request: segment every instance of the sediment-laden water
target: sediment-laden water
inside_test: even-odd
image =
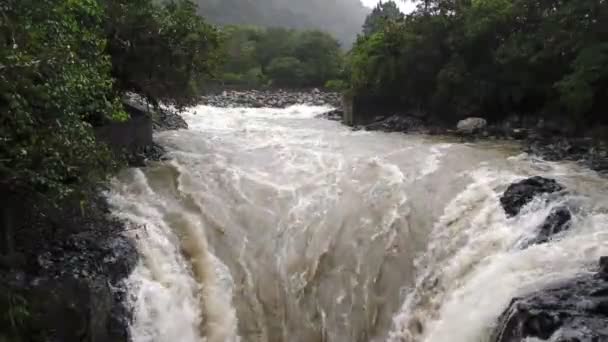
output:
[[[109,196],[116,215],[134,222],[131,232],[143,257],[129,281],[134,312],[132,331],[134,342],[325,341],[487,342],[494,324],[513,297],[540,288],[550,282],[590,270],[600,256],[608,254],[608,183],[593,173],[571,164],[542,162],[518,153],[518,148],[505,143],[464,144],[435,137],[355,131],[334,122],[313,118],[327,108],[300,106],[283,109],[223,109],[201,106],[185,115],[191,130],[159,133],[156,139],[170,151],[171,161],[126,171],[117,179]],[[497,199],[510,183],[535,174],[558,179],[570,192],[559,201],[535,200],[516,218],[507,218]],[[572,228],[547,243],[523,249],[517,248],[561,201],[576,209]]]

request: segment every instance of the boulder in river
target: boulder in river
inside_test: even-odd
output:
[[[591,342],[608,341],[608,258],[604,257],[600,261],[600,269],[598,273],[584,276],[554,284],[546,288],[518,298],[513,299],[510,305],[500,318],[493,335],[493,342],[519,342],[534,338],[559,342]]]
[[[371,130],[375,130],[389,132],[408,132],[414,130],[420,129],[423,125],[423,121],[419,118],[408,116],[398,115],[392,115],[387,118],[383,118],[373,123],[366,126],[366,129]]]
[[[535,244],[540,244],[548,242],[554,235],[569,229],[571,225],[572,215],[569,209],[565,206],[559,206],[553,209],[541,225],[535,230],[535,236],[522,242],[518,247],[522,249]]]
[[[341,121],[343,117],[344,113],[344,111],[340,109],[335,109],[321,114],[317,116],[317,118],[330,120],[335,121]]]
[[[479,132],[487,127],[487,123],[486,119],[476,117],[472,117],[459,121],[457,125],[457,131],[462,134],[471,134]]]
[[[562,191],[565,188],[554,180],[536,176],[510,185],[503,195],[500,199],[501,204],[508,216],[516,216],[526,204],[532,201],[535,197],[540,195]]]

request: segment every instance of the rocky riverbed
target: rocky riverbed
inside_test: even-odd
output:
[[[395,114],[390,116],[378,117],[370,123],[353,128],[377,131],[430,134],[455,136],[465,141],[484,140],[491,139],[496,140],[500,139],[521,141],[523,151],[550,161],[559,161],[564,160],[578,162],[591,169],[603,173],[608,173],[608,145],[606,141],[592,138],[588,135],[577,136],[571,133],[557,132],[537,125],[510,119],[500,122],[487,124],[483,118],[471,118],[463,120],[457,125],[452,125],[434,120],[429,120],[423,117]],[[330,119],[339,119],[343,113],[339,109],[327,115],[320,116]]]
[[[259,108],[263,107],[270,108],[283,108],[299,104],[339,107],[341,106],[341,96],[339,93],[322,91],[317,89],[299,91],[293,90],[253,90],[243,91],[227,90],[219,93],[206,95],[201,98],[201,103],[206,105],[223,108],[236,107],[248,107]]]

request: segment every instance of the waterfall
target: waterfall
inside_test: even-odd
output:
[[[545,162],[519,153],[516,145],[504,142],[465,144],[447,138],[351,130],[335,122],[314,118],[328,108],[300,106],[285,109],[251,108],[224,109],[198,106],[184,115],[191,130],[157,133],[156,140],[167,148],[170,161],[156,163],[142,169],[128,169],[116,178],[108,195],[114,214],[133,224],[129,233],[138,245],[142,260],[129,279],[130,299],[135,314],[131,330],[134,342],[248,341],[359,341],[456,342],[489,341],[497,319],[514,297],[538,289],[552,282],[590,271],[599,257],[608,254],[608,184],[598,176],[573,164]],[[570,190],[556,202],[537,198],[515,218],[507,218],[498,199],[510,183],[536,174],[556,179]],[[556,207],[564,203],[575,209],[572,227],[549,242],[524,248],[517,248]]]

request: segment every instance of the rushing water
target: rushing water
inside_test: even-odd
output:
[[[202,106],[185,115],[191,130],[160,133],[156,139],[170,151],[171,161],[127,171],[117,179],[109,196],[117,215],[133,222],[132,234],[142,255],[140,263],[128,282],[135,314],[132,330],[134,342],[162,342],[287,341],[291,342],[340,341],[474,342],[487,341],[494,324],[513,296],[537,289],[550,282],[590,270],[600,256],[608,254],[608,185],[605,180],[574,165],[542,162],[519,154],[517,147],[502,143],[465,144],[423,136],[354,131],[337,123],[313,118],[325,108],[298,106],[287,109],[221,109]],[[547,243],[519,250],[518,246],[559,202],[534,201],[517,218],[507,219],[497,199],[510,183],[533,174],[554,177],[571,191],[562,199],[576,209],[573,228]]]

